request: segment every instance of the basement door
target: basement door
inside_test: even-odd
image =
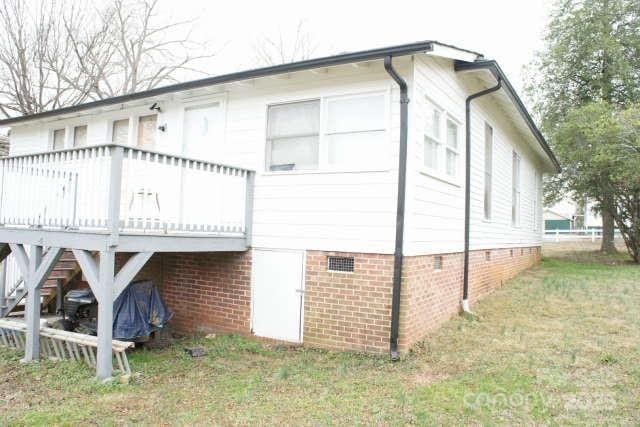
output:
[[[252,257],[252,332],[258,336],[298,343],[302,342],[302,331],[305,251],[270,250],[253,250]]]

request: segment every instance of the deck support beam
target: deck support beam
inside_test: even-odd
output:
[[[43,259],[43,247],[39,245],[32,245],[30,249],[30,254],[27,256],[24,246],[19,244],[11,244],[11,249],[15,256],[22,274],[26,288],[25,305],[26,337],[24,362],[38,361],[40,352],[40,342],[39,338],[40,328],[41,296],[40,290],[47,278],[62,255],[62,249],[50,247]]]
[[[27,293],[25,297],[25,319],[27,328],[26,335],[25,353],[23,361],[27,362],[39,360],[40,347],[39,336],[40,327],[41,295],[39,287],[34,287],[32,279],[35,277],[38,266],[42,259],[42,247],[34,245],[30,248],[30,252],[28,268],[28,275],[23,275],[26,279]]]
[[[117,274],[115,270],[115,251],[107,250],[99,252],[99,259],[97,263],[90,251],[74,249],[73,252],[98,302],[98,346],[96,364],[96,375],[98,379],[103,380],[109,379],[112,375],[113,364],[112,357],[113,322],[113,302],[133,279],[154,253],[146,252],[137,253],[130,258]]]
[[[113,292],[113,300],[115,300],[129,284],[143,267],[153,254],[153,252],[140,252],[132,256],[120,270],[115,277]]]
[[[112,354],[113,316],[113,291],[115,271],[115,252],[109,250],[100,252],[98,279],[98,291],[95,295],[98,302],[98,319],[97,330],[98,342],[96,362],[96,375],[98,379],[103,380],[111,378],[113,366]]]

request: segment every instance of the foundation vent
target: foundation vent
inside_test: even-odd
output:
[[[354,272],[354,257],[348,257],[328,256],[328,271],[341,272]]]
[[[433,266],[434,270],[442,270],[443,266],[443,257],[441,256],[435,256],[434,258],[434,262]]]

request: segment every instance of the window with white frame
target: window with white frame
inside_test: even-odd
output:
[[[385,116],[385,97],[383,93],[341,97],[327,98],[325,104],[325,114],[326,118],[323,135],[323,139],[326,143],[327,157],[327,165],[331,168],[353,169],[376,168],[385,162],[385,152],[384,148],[386,135]]]
[[[487,123],[485,123],[484,146],[484,217],[486,220],[490,220],[492,215],[492,189],[493,167],[493,128]]]
[[[272,171],[293,170],[313,170],[318,168],[319,158],[320,100],[310,100],[269,106],[268,110],[267,125],[268,153],[268,169]]]
[[[439,166],[439,159],[440,147],[442,146],[441,139],[441,123],[442,111],[433,105],[430,105],[426,117],[424,137],[424,166],[434,171],[437,171]]]
[[[55,129],[53,132],[53,141],[52,146],[53,150],[58,150],[63,149],[65,148],[66,134],[66,130],[65,128],[61,128],[59,129]]]
[[[425,121],[424,136],[424,151],[423,164],[427,171],[439,175],[443,175],[449,178],[456,178],[459,174],[460,142],[460,127],[458,123],[443,110],[435,105],[428,101],[428,104]]]
[[[451,177],[456,177],[457,175],[458,155],[459,157],[458,148],[459,128],[457,124],[448,118],[446,124],[447,131],[446,150],[446,174]]]
[[[87,125],[82,125],[78,126],[75,126],[73,130],[73,147],[83,147],[87,145],[87,133],[88,129]]]
[[[533,230],[537,232],[539,224],[538,209],[538,201],[540,196],[539,191],[539,184],[540,176],[538,171],[535,171],[534,176],[534,190],[532,207],[533,213]]]
[[[519,226],[520,216],[520,178],[521,174],[520,167],[521,160],[519,155],[513,150],[512,157],[512,226]]]
[[[129,141],[129,119],[122,119],[116,120],[112,123],[112,142],[116,144],[126,145]]]
[[[362,170],[382,167],[388,160],[386,122],[386,97],[384,93],[376,93],[324,98],[320,100],[303,101],[269,106],[267,116],[267,169],[273,171],[302,170]]]

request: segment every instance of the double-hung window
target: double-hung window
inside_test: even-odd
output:
[[[459,133],[457,124],[451,120],[447,118],[446,124],[447,130],[446,153],[446,174],[451,177],[456,177],[457,175],[458,155],[459,157],[458,148],[458,135]]]
[[[293,170],[314,170],[318,168],[319,160],[320,99],[269,106],[267,123],[268,155],[268,169],[272,171]]]
[[[442,111],[436,107],[431,105],[427,113],[425,126],[424,143],[424,166],[431,170],[436,171],[438,170],[440,161],[439,160],[440,147],[442,146],[441,139],[441,125]]]
[[[540,194],[539,187],[540,176],[538,171],[535,171],[534,176],[534,190],[532,207],[533,213],[532,211],[533,225],[533,230],[537,232],[539,224],[538,210],[538,206]]]
[[[87,125],[82,125],[78,126],[75,126],[73,130],[73,147],[83,147],[87,145],[87,137],[88,129]]]
[[[459,174],[460,142],[460,127],[458,123],[443,110],[431,103],[427,101],[427,110],[425,118],[423,154],[423,165],[427,172],[436,176],[442,176],[449,179],[456,179]]]
[[[492,215],[492,189],[493,167],[493,129],[489,124],[485,123],[484,150],[484,217],[486,220],[490,220]]]
[[[321,170],[336,171],[381,169],[388,161],[388,147],[386,119],[386,96],[383,92],[345,96],[329,97],[320,99],[272,105],[268,107],[267,118],[267,169],[271,171],[308,170]]]
[[[385,112],[385,94],[378,93],[343,97],[328,98],[325,103],[326,122],[324,127],[323,138],[326,142],[327,158],[327,164],[329,168],[361,170],[367,168],[376,168],[385,163],[385,143],[386,139]]]
[[[520,164],[521,162],[520,157],[514,150],[512,156],[512,226],[519,226],[520,216],[520,175],[521,177]]]
[[[66,133],[66,129],[65,128],[61,128],[59,129],[55,129],[53,132],[53,149],[56,150],[60,150],[65,148]]]

